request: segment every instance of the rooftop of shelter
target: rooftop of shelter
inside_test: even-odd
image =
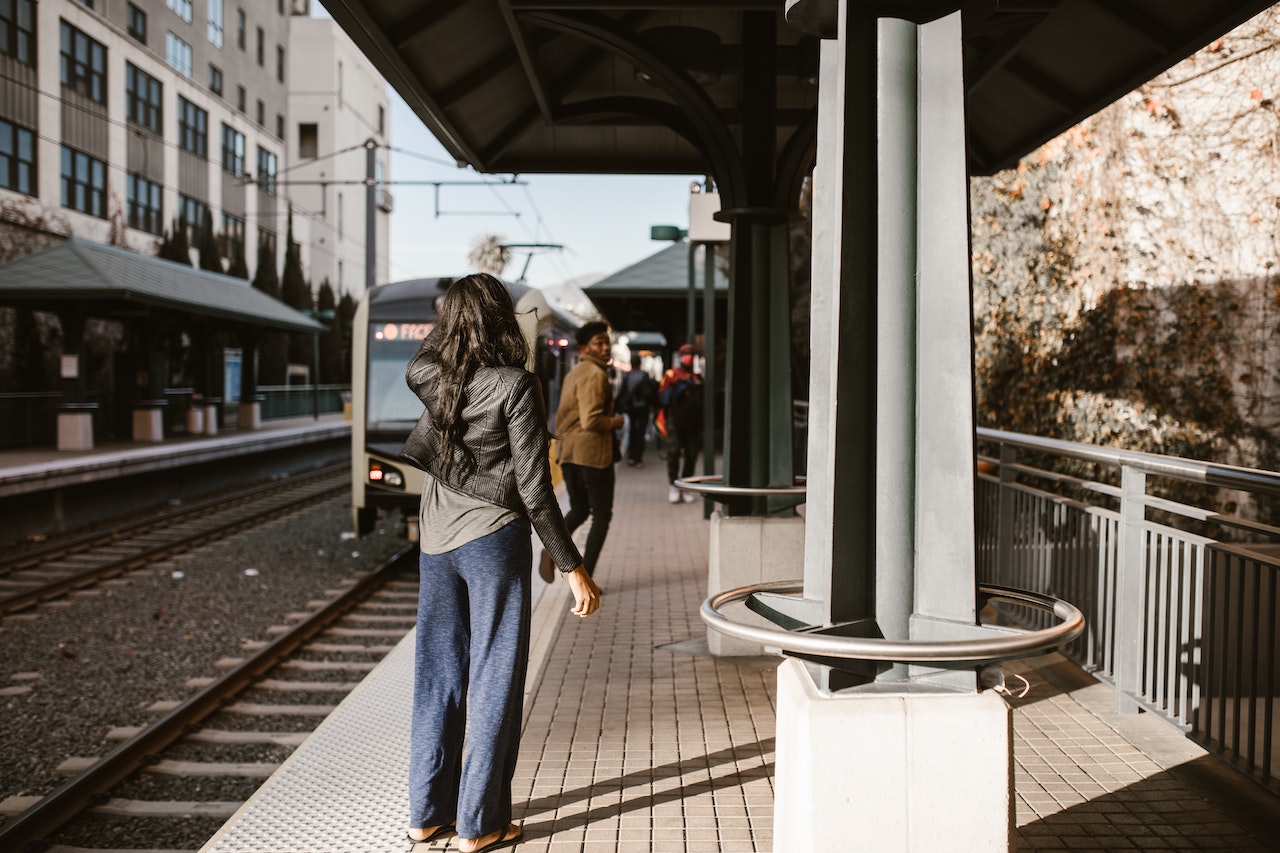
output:
[[[20,258],[0,266],[0,303],[54,308],[73,301],[99,316],[133,315],[141,309],[168,310],[293,332],[323,332],[326,327],[239,278],[204,270],[73,236],[59,245]]]
[[[835,27],[835,0],[727,0],[711,3],[661,4],[640,0],[597,0],[591,3],[489,0],[450,4],[413,0],[328,0],[326,8],[456,160],[484,172],[703,173],[724,153],[700,147],[700,138],[732,144],[714,125],[742,128],[760,105],[745,95],[744,77],[759,72],[775,77],[778,151],[786,151],[788,141],[809,136],[817,101],[817,44],[794,26],[824,34]],[[1051,0],[995,3],[990,0],[891,0],[876,9],[917,19],[962,8],[969,171],[974,175],[996,172],[1269,6],[1271,0],[1130,0],[1124,4]],[[746,47],[764,12],[778,17],[772,51]],[[717,174],[717,182],[732,189],[730,176]]]
[[[680,241],[592,284],[585,289],[592,298],[599,297],[665,298],[675,296],[683,296],[687,293],[689,276],[688,263],[690,243]],[[717,265],[715,272],[715,288],[717,292],[727,293],[729,285],[723,270]],[[703,268],[699,261],[696,272],[696,285],[700,291],[703,286]]]

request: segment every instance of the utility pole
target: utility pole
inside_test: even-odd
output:
[[[376,283],[376,194],[377,190],[376,179],[376,161],[375,154],[378,146],[374,138],[369,138],[366,143],[366,211],[365,284],[366,292],[372,291]]]

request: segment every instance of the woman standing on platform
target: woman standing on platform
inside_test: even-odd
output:
[[[551,483],[546,418],[537,378],[523,368],[528,354],[507,288],[493,276],[478,273],[458,280],[446,291],[437,324],[407,367],[407,382],[426,407],[401,455],[427,472],[421,503],[420,591],[411,742],[409,841],[423,842],[456,830],[459,850],[469,853],[513,845],[521,838],[521,828],[512,822],[511,783],[517,760],[530,627],[531,524],[574,593],[573,613],[584,618],[599,609],[599,593],[566,529]]]

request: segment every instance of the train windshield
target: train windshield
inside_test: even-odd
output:
[[[424,411],[422,403],[405,383],[405,371],[409,361],[416,353],[421,341],[430,331],[432,324],[375,322],[371,324],[369,332],[366,424],[370,430],[409,431]]]

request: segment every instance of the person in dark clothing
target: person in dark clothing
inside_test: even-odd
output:
[[[688,343],[679,348],[676,364],[664,374],[658,393],[659,414],[656,423],[667,442],[667,462],[669,486],[668,499],[670,503],[693,503],[696,499],[694,494],[687,492],[682,495],[674,484],[677,477],[686,478],[694,474],[697,455],[703,440],[703,391],[701,377],[693,372],[694,348]]]
[[[626,458],[628,466],[643,469],[643,458],[649,421],[657,398],[657,383],[641,367],[641,356],[633,352],[631,359],[631,370],[623,377],[615,408],[628,419],[628,428]]]

